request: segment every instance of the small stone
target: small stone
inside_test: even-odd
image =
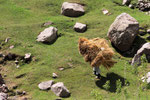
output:
[[[150,72],[148,72],[145,76],[141,78],[142,82],[145,82],[146,80],[147,84],[150,84]]]
[[[15,64],[18,65],[19,63],[19,61],[17,60],[15,60]]]
[[[26,53],[24,57],[26,63],[30,62],[31,60],[31,53]]]
[[[26,91],[16,91],[16,94],[21,96],[26,95]]]
[[[149,30],[148,28],[147,33],[150,33],[150,29]]]
[[[45,25],[45,27],[53,24],[53,22],[49,21],[47,23],[46,21],[43,25],[44,27]]]
[[[52,76],[53,78],[57,78],[59,76],[55,73],[53,73]]]
[[[109,16],[113,14],[111,13],[106,14]]]
[[[19,68],[20,66],[21,65],[17,65],[16,68]]]
[[[24,58],[26,59],[30,59],[31,57],[31,53],[27,53],[27,55],[26,53]]]
[[[5,39],[5,43],[6,43],[12,38],[9,37]]]
[[[131,5],[130,3],[129,8],[134,9],[134,7],[132,3]]]
[[[26,91],[22,91],[22,95],[26,95]]]
[[[12,49],[14,48],[14,45],[13,45],[8,48]]]
[[[104,9],[102,11],[104,15],[108,14],[110,12],[108,10]]]
[[[63,67],[59,67],[59,70],[62,71],[65,69]]]
[[[145,82],[145,77],[143,77],[141,78],[142,82]]]

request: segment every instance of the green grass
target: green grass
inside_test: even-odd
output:
[[[30,52],[34,56],[36,60],[28,64],[22,65],[18,70],[12,62],[10,62],[5,66],[2,67],[6,70],[1,72],[2,74],[6,73],[8,75],[5,79],[7,84],[17,84],[19,85],[18,89],[27,91],[28,96],[32,97],[32,100],[53,100],[57,98],[51,91],[46,92],[38,90],[38,83],[52,79],[52,73],[55,72],[59,75],[58,79],[53,79],[57,82],[64,82],[65,86],[69,89],[71,93],[71,97],[64,99],[69,100],[96,100],[95,96],[91,94],[92,90],[97,91],[96,93],[100,94],[104,100],[135,100],[139,99],[139,97],[143,100],[148,100],[149,96],[150,90],[143,91],[139,89],[141,85],[139,79],[149,70],[148,68],[149,64],[145,63],[137,69],[140,72],[137,74],[134,73],[134,68],[127,63],[132,58],[127,58],[123,57],[119,58],[120,56],[117,52],[114,58],[118,63],[114,67],[108,71],[102,67],[101,70],[103,77],[108,73],[112,72],[126,79],[131,85],[122,87],[121,88],[121,93],[116,93],[110,92],[104,89],[99,88],[96,84],[97,80],[93,79],[96,77],[92,73],[92,69],[89,64],[85,62],[83,58],[78,52],[78,39],[82,36],[90,38],[98,37],[107,39],[107,32],[109,27],[116,17],[120,14],[124,12],[128,13],[132,16],[139,21],[141,27],[147,25],[150,29],[150,17],[142,12],[138,11],[137,9],[133,10],[127,7],[115,5],[111,0],[0,0],[0,36],[0,41],[4,41],[6,37],[11,37],[11,40],[0,50],[3,51],[12,52],[23,55]],[[54,44],[50,45],[39,43],[35,41],[37,36],[45,27],[41,27],[42,23],[49,21],[55,22],[53,26],[58,27],[58,32],[62,34],[62,37],[58,38]],[[75,2],[82,3],[86,4],[86,15],[76,18],[72,18],[60,15],[60,11],[61,5],[64,1],[70,1]],[[88,25],[88,30],[84,33],[77,33],[73,31],[73,26],[76,22],[80,22],[84,23]],[[108,10],[113,14],[109,16],[103,15],[101,11],[103,8]],[[17,76],[26,73],[25,77],[18,79],[14,78]],[[67,69],[63,71],[58,71],[58,67],[64,67]],[[12,45],[15,45],[15,48],[11,50],[7,48]],[[70,63],[74,66],[70,67],[67,63]],[[121,3],[121,0],[113,0],[120,3]]]

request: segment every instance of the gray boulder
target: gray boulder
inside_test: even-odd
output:
[[[150,43],[145,43],[137,52],[133,58],[132,61],[131,65],[136,65],[134,64],[141,65],[141,57],[144,53],[145,54],[148,61],[149,63],[150,59]]]
[[[70,96],[70,92],[69,91],[64,85],[62,82],[59,82],[57,83],[53,85],[52,84],[51,90],[57,95],[55,96],[64,97],[69,97]]]
[[[139,23],[135,20],[137,19],[135,19],[128,14],[126,13],[122,13],[121,15],[117,16],[117,17],[110,27],[107,35],[110,40],[114,45],[117,48],[121,51],[125,51],[129,50],[129,49],[131,46],[135,38],[139,32]]]
[[[48,81],[42,82],[37,86],[42,90],[47,90],[51,88],[51,87],[54,83],[54,81],[52,80]]]
[[[130,4],[131,0],[123,0],[122,4],[125,5],[129,6],[128,5]]]
[[[62,4],[61,13],[61,14],[66,16],[73,17],[78,17],[82,15],[84,15],[85,11],[84,8],[85,7],[80,4],[74,3],[65,2]]]
[[[47,28],[38,35],[37,40],[39,42],[47,43],[51,43],[57,39],[57,30],[58,32],[57,28],[53,27],[48,27],[50,28]]]
[[[81,32],[82,33],[86,31],[87,29],[87,25],[85,24],[79,23],[77,22],[74,26],[74,30],[77,32]]]
[[[1,92],[0,95],[0,100],[7,100],[8,96],[6,93]]]

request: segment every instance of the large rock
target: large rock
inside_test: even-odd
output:
[[[42,90],[47,90],[51,88],[51,87],[54,83],[54,81],[52,80],[48,81],[42,82],[37,86]]]
[[[5,93],[1,92],[0,95],[0,100],[8,100],[7,97],[8,99],[8,95]]]
[[[148,61],[149,63],[150,59],[150,43],[145,43],[137,52],[133,58],[132,61],[131,65],[136,65],[134,64],[141,65],[141,57],[144,53],[145,54]]]
[[[79,23],[77,22],[74,26],[74,30],[77,32],[81,32],[82,33],[86,31],[87,29],[87,25],[85,24]]]
[[[79,4],[75,3],[64,2],[62,5],[61,11],[61,15],[62,14],[66,16],[73,17],[77,17],[83,15],[84,15],[85,11],[84,8],[85,7]]]
[[[57,30],[58,32],[57,28],[53,27],[48,27],[50,28],[47,28],[38,35],[37,40],[38,42],[51,43],[56,40],[57,36]]]
[[[139,31],[139,23],[135,20],[137,19],[135,19],[128,14],[126,13],[122,13],[122,14],[118,16],[112,24],[109,29],[108,34],[107,34],[110,40],[114,45],[117,48],[121,51],[127,51],[131,46],[133,42]]]
[[[129,6],[128,5],[130,4],[131,0],[123,0],[122,4],[125,5]]]
[[[53,85],[52,85],[51,89],[57,96],[62,97],[69,97],[70,96],[70,92],[69,91],[64,85],[62,82],[59,82],[57,83]]]

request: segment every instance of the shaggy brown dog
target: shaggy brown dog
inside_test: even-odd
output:
[[[82,56],[84,56],[86,62],[90,62],[91,66],[94,67],[100,67],[98,66],[103,65],[104,67],[108,69],[112,67],[116,62],[112,60],[112,57],[114,54],[113,50],[110,48],[106,40],[104,39],[96,38],[88,40],[89,39],[84,38],[80,38],[78,42],[79,47],[79,51]]]

